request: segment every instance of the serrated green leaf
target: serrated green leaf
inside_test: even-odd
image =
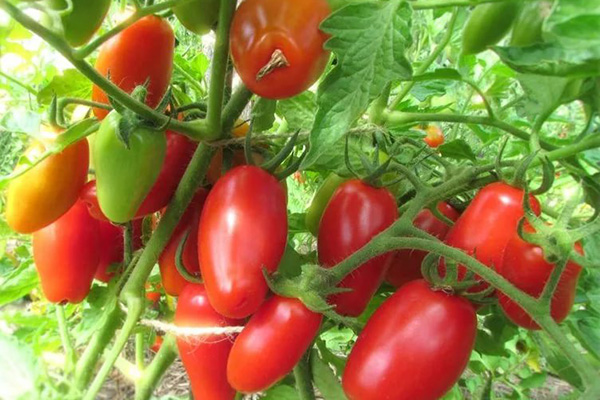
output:
[[[505,63],[517,72],[549,76],[568,77],[572,77],[577,78],[600,75],[600,46],[593,48],[572,48],[562,47],[553,43],[548,43],[525,47],[504,47],[496,46],[492,48]]]
[[[372,2],[348,5],[334,13],[322,23],[321,29],[332,36],[325,46],[337,55],[337,65],[321,84],[317,101],[319,107],[310,137],[311,148],[301,167],[305,169],[316,163],[326,150],[340,140],[349,128],[364,111],[372,100],[376,98],[390,81],[410,78],[412,69],[404,54],[406,47],[411,43],[410,28],[412,10],[407,3],[396,0],[385,2]]]
[[[315,385],[325,400],[345,400],[347,399],[342,388],[341,383],[327,363],[320,358],[319,353],[313,349],[311,357],[311,368]]]
[[[255,103],[252,111],[253,129],[253,133],[257,133],[266,131],[272,128],[273,124],[275,120],[275,112],[277,104],[277,100],[271,100],[263,98],[259,98]]]
[[[600,3],[595,0],[558,0],[553,12],[545,22],[546,40],[551,41],[555,41],[566,47],[587,48],[600,46]]]
[[[315,94],[309,91],[307,91],[299,95],[285,100],[278,101],[277,112],[284,117],[288,124],[289,131],[303,130],[306,131],[310,130],[314,122],[317,107]]]
[[[473,151],[466,141],[461,139],[457,139],[446,143],[442,145],[438,148],[442,156],[459,160],[465,160],[475,161],[476,157]]]

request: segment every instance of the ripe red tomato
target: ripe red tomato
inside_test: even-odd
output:
[[[318,29],[321,22],[330,15],[331,10],[326,0],[283,1],[279,0],[245,0],[236,11],[231,28],[231,51],[234,65],[245,85],[255,94],[270,99],[280,99],[294,96],[304,91],[314,84],[323,72],[329,59],[329,52],[322,48],[328,36]],[[268,64],[275,50],[282,52],[288,65],[276,68],[259,79],[259,72]]]
[[[95,66],[99,73],[105,76],[110,75],[110,80],[126,92],[131,93],[136,86],[143,85],[149,78],[148,96],[145,102],[151,107],[156,107],[166,92],[172,75],[175,40],[173,30],[168,22],[157,16],[151,15],[141,19],[108,41],[101,47]],[[94,85],[92,95],[94,101],[108,104],[108,97],[100,88]],[[99,119],[103,119],[109,114],[107,110],[94,108],[94,114]]]
[[[91,216],[96,219],[101,221],[110,222],[101,210],[99,204],[97,196],[96,181],[92,180],[85,184],[80,193],[80,198],[86,205]]]
[[[365,326],[349,356],[342,380],[344,391],[350,400],[380,400],[384,399],[405,400],[433,400],[441,398],[456,383],[467,365],[474,345],[477,329],[476,313],[472,305],[466,299],[431,289],[426,281],[420,280],[407,283],[381,305]]]
[[[32,233],[49,225],[67,212],[76,202],[80,191],[87,179],[89,163],[89,151],[87,139],[83,139],[71,145],[60,153],[52,155],[22,175],[11,181],[7,192],[6,215],[6,221],[13,230],[22,233]],[[45,150],[45,145],[41,143],[34,143],[27,151],[27,156],[33,160],[40,157]],[[24,165],[18,165],[17,170],[24,168]],[[55,137],[56,133],[50,133]]]
[[[197,193],[185,212],[175,230],[159,259],[159,264],[162,282],[165,289],[166,293],[172,296],[179,296],[182,291],[189,282],[178,272],[176,265],[176,257],[177,249],[189,229],[189,235],[185,244],[182,257],[183,264],[187,271],[192,274],[199,274],[200,270],[198,262],[198,231],[197,227],[199,223],[200,216],[208,193],[205,189],[200,189]]]
[[[185,136],[174,132],[166,131],[167,147],[166,154],[161,171],[149,194],[147,196],[136,213],[136,217],[142,217],[158,211],[167,205],[171,199],[187,167],[193,156],[198,144]]]
[[[425,129],[426,135],[424,140],[428,146],[432,148],[436,148],[443,144],[445,140],[444,135],[442,131],[438,126],[434,125],[430,125]]]
[[[540,296],[555,266],[544,259],[543,249],[520,238],[516,230],[507,244],[502,263],[499,265],[498,272],[519,289],[536,298]],[[570,260],[561,277],[553,298],[551,302],[551,315],[558,324],[565,319],[571,310],[574,302],[578,280],[582,270],[581,266]],[[526,311],[501,292],[497,292],[499,302],[504,312],[511,321],[524,328],[534,330],[540,329],[539,325],[528,315]],[[581,245],[577,244],[575,248],[579,253],[584,254]],[[536,231],[527,224],[524,229],[528,232]]]
[[[77,201],[69,211],[52,224],[38,231],[33,234],[33,251],[34,259],[40,278],[44,294],[49,301],[56,303],[80,303],[89,293],[93,278],[100,260],[99,233],[98,221],[92,218],[83,202]]]
[[[270,274],[276,270],[285,250],[287,238],[287,217],[286,196],[283,189],[276,178],[258,167],[252,166],[241,166],[231,170],[218,181],[209,194],[200,219],[198,238],[199,262],[202,274],[211,303],[219,313],[232,318],[244,318],[255,312],[263,302],[268,290],[262,271],[264,267]]]
[[[95,274],[95,279],[107,283],[116,275],[115,264],[119,264],[123,262],[124,238],[124,227],[116,225],[104,220],[98,220],[99,233],[100,261]],[[133,222],[133,249],[136,250],[142,247],[142,220],[137,220]],[[116,267],[122,270],[122,264]]]
[[[421,268],[422,263],[428,252],[416,250],[401,250],[396,253],[386,276],[386,281],[398,288],[410,281],[422,279]],[[441,240],[445,238],[451,227],[435,217],[433,213],[429,210],[425,209],[418,214],[414,221],[414,226],[436,237]],[[440,212],[452,221],[456,221],[460,215],[452,206],[445,202],[440,202],[437,207]]]
[[[149,283],[146,283],[145,287],[146,291],[146,299],[150,301],[152,306],[154,307],[158,304],[159,300],[160,302],[162,285],[159,283],[153,285]]]
[[[497,182],[484,187],[476,196],[449,232],[445,240],[448,245],[462,250],[478,259],[482,263],[493,269],[497,269],[502,260],[504,250],[508,241],[517,228],[518,223],[524,216],[524,211],[522,206],[524,191],[501,182]],[[530,204],[535,213],[540,213],[540,205],[536,197],[530,196]],[[471,288],[471,291],[476,292],[488,288],[488,284],[484,282]],[[461,280],[466,275],[466,269],[463,265],[458,267],[458,276]],[[441,259],[440,266],[441,272],[445,271],[445,261]]]
[[[318,252],[320,264],[326,267],[331,267],[342,261],[365,245],[375,236],[393,224],[398,217],[398,212],[396,202],[392,194],[385,188],[378,189],[358,180],[350,180],[339,187],[329,202],[321,220],[318,237]],[[391,252],[372,259],[358,268],[341,282],[340,287],[352,288],[352,291],[331,296],[329,301],[336,306],[337,313],[352,316],[358,316],[363,312],[375,292],[382,282],[392,260],[393,253]]]
[[[227,366],[227,378],[231,385],[240,392],[251,393],[262,391],[267,389],[286,376],[296,365],[312,343],[317,333],[322,320],[322,315],[311,311],[305,307],[303,303],[297,299],[274,296],[265,302],[251,318],[246,326],[235,342],[230,354]]]
[[[227,362],[233,342],[233,337],[213,335],[195,338],[178,337],[177,342],[179,353],[190,381],[194,398],[210,400],[234,400],[235,391],[228,382],[226,376]],[[180,327],[220,327],[240,325],[239,321],[226,318],[216,312],[209,302],[207,294],[203,285],[189,284],[182,292],[179,298],[175,315],[175,324]]]

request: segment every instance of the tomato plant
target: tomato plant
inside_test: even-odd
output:
[[[74,0],[0,1],[0,191],[0,296],[0,349],[11,361],[3,375],[8,398],[80,399],[130,397],[142,400],[158,397],[234,399],[251,392],[254,399],[411,399],[508,398],[521,400],[548,397],[600,399],[599,211],[600,207],[600,39],[598,10],[589,3],[566,0],[515,1],[423,0],[366,1],[360,0],[123,0],[119,2]]]
[[[319,25],[331,12],[327,0],[309,0],[301,2],[295,2],[271,0],[244,0],[235,14],[231,29],[231,51],[235,68],[248,88],[256,94],[266,98],[276,99],[292,97],[302,92],[315,83],[325,68],[330,55],[322,46],[328,37],[319,30]],[[269,70],[264,69],[278,50],[281,58],[279,66]]]
[[[339,187],[329,202],[323,215],[319,229],[318,242],[319,261],[325,266],[332,266],[343,260],[366,244],[376,235],[391,225],[399,217],[395,199],[387,189],[383,188],[379,189],[357,180],[350,180]],[[338,312],[345,315],[358,316],[366,307],[369,301],[383,280],[392,260],[393,253],[388,253],[368,261],[341,282],[340,287],[353,289],[346,293],[333,295],[330,300]]]
[[[443,396],[456,382],[467,365],[475,340],[477,321],[474,309],[467,300],[431,289],[426,281],[419,280],[405,285],[384,303],[371,318],[359,337],[350,354],[343,378],[344,391],[350,400],[359,399],[363,400],[387,398],[402,399],[437,399]]]
[[[233,169],[220,179],[212,189],[206,201],[199,224],[198,239],[199,262],[201,271],[211,303],[218,312],[231,318],[244,318],[255,312],[264,300],[268,288],[262,272],[263,268],[273,273],[277,268],[285,249],[287,234],[287,218],[285,193],[275,178],[259,168],[252,166],[241,166]]]

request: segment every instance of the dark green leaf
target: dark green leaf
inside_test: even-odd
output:
[[[534,334],[534,338],[546,360],[553,371],[576,388],[583,389],[583,384],[580,377],[569,361],[560,351],[557,347],[544,333],[536,332]]]
[[[304,93],[289,99],[279,101],[277,105],[277,110],[280,115],[284,117],[288,124],[288,129],[291,131],[301,130],[306,131],[310,130],[314,122],[317,107],[315,94],[309,91],[305,91]]]
[[[543,372],[545,373],[536,373],[527,378],[524,379],[520,382],[519,387],[523,389],[529,389],[536,388],[540,387],[544,385],[547,379],[547,373]]]
[[[261,399],[266,400],[300,400],[299,395],[295,388],[285,385],[278,385],[268,390],[263,398]]]
[[[337,55],[337,65],[321,84],[317,102],[319,106],[310,138],[311,148],[302,165],[302,169],[306,169],[317,162],[326,150],[340,140],[350,127],[366,109],[370,102],[378,96],[390,81],[409,78],[413,70],[404,55],[405,48],[411,43],[410,30],[411,10],[407,3],[395,0],[384,2],[372,2],[348,5],[334,13],[322,23],[321,29],[332,36],[325,45]]]
[[[476,157],[473,151],[466,141],[461,139],[457,139],[446,143],[439,147],[439,150],[442,156],[459,160],[466,160],[475,161]]]

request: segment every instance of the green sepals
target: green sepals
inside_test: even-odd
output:
[[[190,234],[190,230],[188,229],[183,236],[177,248],[175,256],[175,264],[177,270],[184,279],[188,282],[195,284],[202,284],[204,280],[194,275],[189,273],[183,262],[183,255],[186,244]]]

